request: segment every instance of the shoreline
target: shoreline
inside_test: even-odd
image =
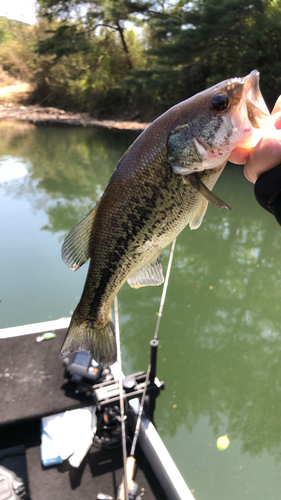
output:
[[[10,103],[0,105],[0,120],[4,120],[8,119],[15,120],[20,120],[35,124],[48,124],[46,123],[56,124],[77,125],[85,127],[90,127],[97,126],[111,129],[112,128],[123,130],[140,131],[144,130],[151,123],[143,123],[135,121],[113,120],[103,119],[105,120],[99,120],[91,117],[90,113],[84,112],[70,112],[52,107],[44,107],[37,105],[23,105]]]

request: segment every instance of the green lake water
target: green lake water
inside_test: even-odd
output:
[[[158,377],[165,382],[165,389],[158,400],[155,418],[157,429],[191,490],[196,500],[280,500],[281,490],[281,370],[280,359],[281,337],[281,228],[272,216],[259,207],[254,197],[252,185],[244,179],[242,167],[228,165],[213,191],[233,208],[229,211],[210,206],[200,228],[193,232],[187,227],[178,238],[159,336]],[[77,127],[37,127],[23,123],[2,123],[0,127],[0,298],[0,328],[44,321],[70,315],[80,298],[88,266],[73,273],[61,262],[60,249],[64,236],[92,207],[102,193],[119,158],[136,137],[136,133],[98,129],[85,129]],[[162,287],[149,287],[134,291],[126,283],[119,294],[119,304],[123,365],[125,374],[147,369],[149,342],[154,334]],[[226,451],[218,451],[216,444],[217,437],[228,433],[230,445]],[[169,253],[167,248],[163,253],[163,266],[166,271]]]

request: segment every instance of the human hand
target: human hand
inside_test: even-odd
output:
[[[281,164],[281,95],[277,100],[272,113],[273,122],[275,129],[273,128],[266,134],[252,150],[237,148],[233,151],[229,159],[230,162],[241,165],[244,165],[244,172],[245,176],[250,182],[255,183],[259,176],[263,173]]]
[[[277,100],[272,113],[273,123],[276,128],[269,131],[259,142],[256,147],[252,150],[244,167],[244,172],[245,176],[250,182],[255,183],[261,174],[272,169],[281,164],[281,95]]]
[[[263,208],[273,214],[281,226],[281,95],[277,100],[271,115],[273,119],[273,125],[253,149],[248,149],[236,148],[229,157],[229,161],[236,164],[244,164],[244,173],[246,178],[255,185],[254,190],[257,201]]]

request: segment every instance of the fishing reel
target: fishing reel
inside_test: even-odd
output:
[[[111,407],[107,407],[103,410],[97,410],[97,429],[94,440],[100,447],[112,450],[117,448],[121,446],[122,442],[121,437],[120,414],[120,407],[116,405]]]

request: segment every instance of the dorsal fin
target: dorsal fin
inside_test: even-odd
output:
[[[189,224],[190,225],[190,229],[196,229],[200,226],[202,222],[208,206],[208,200],[206,199],[204,199],[195,213]]]
[[[157,256],[150,264],[145,267],[140,271],[136,273],[127,280],[128,284],[133,288],[139,288],[145,286],[153,286],[160,285],[164,280],[163,272],[161,262],[161,256]]]
[[[93,224],[98,204],[85,216],[83,220],[78,223],[70,232],[65,239],[62,248],[62,258],[64,262],[71,270],[75,271],[81,267],[90,257],[89,251],[90,241]]]

